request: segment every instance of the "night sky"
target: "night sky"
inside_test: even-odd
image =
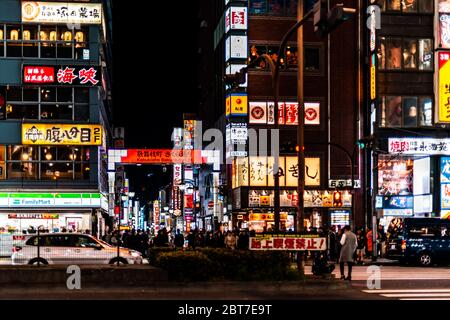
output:
[[[197,34],[199,27],[197,1],[153,1],[149,2],[137,1],[113,0],[114,32],[113,46],[114,72],[113,81],[114,125],[125,127],[125,148],[170,148],[172,144],[170,140],[173,126],[182,126],[182,113],[197,112],[198,100],[197,68],[198,60],[198,43]],[[158,188],[170,182],[170,167],[165,174],[161,167],[149,166],[136,167],[130,166],[126,168],[131,184],[131,190],[141,194],[147,201],[155,199]]]

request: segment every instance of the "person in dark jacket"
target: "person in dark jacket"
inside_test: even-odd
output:
[[[329,259],[332,261],[336,261],[337,256],[336,253],[336,227],[334,226],[332,226],[328,234],[329,240]]]
[[[249,234],[247,230],[243,230],[245,231],[240,232],[238,239],[238,243],[237,245],[239,250],[245,250],[249,249],[249,238],[250,238]]]
[[[183,248],[184,246],[184,236],[181,234],[180,229],[177,229],[176,234],[174,240],[174,244],[176,248]]]

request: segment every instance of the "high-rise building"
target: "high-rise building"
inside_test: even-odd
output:
[[[368,63],[366,67],[366,135],[373,135],[375,146],[368,150],[366,172],[369,187],[373,188],[373,197],[366,207],[374,209],[366,211],[375,213],[381,224],[388,228],[391,222],[398,223],[405,217],[448,217],[450,206],[450,200],[448,172],[450,160],[450,142],[448,135],[450,93],[448,89],[449,73],[450,42],[448,37],[450,8],[448,1],[420,0],[409,0],[405,2],[391,0],[374,2],[369,13],[373,16],[371,28],[366,30],[366,54]]]
[[[112,54],[109,42],[112,36],[112,9],[110,1],[74,1],[54,2],[2,0],[0,4],[0,233],[14,233],[33,232],[38,228],[52,232],[65,229],[79,231],[89,230],[95,235],[102,235],[108,222],[108,179],[106,169],[106,152],[111,140],[112,106],[111,102]]]
[[[202,92],[200,104],[200,114],[204,129],[213,127],[218,128],[224,133],[224,159],[230,159],[225,165],[227,198],[225,226],[249,228],[258,232],[274,229],[274,197],[273,160],[270,153],[270,137],[266,148],[261,146],[267,128],[269,137],[277,116],[280,124],[280,165],[283,175],[280,179],[281,230],[293,230],[296,222],[298,164],[297,160],[298,64],[298,45],[296,35],[289,39],[282,57],[278,57],[278,48],[284,35],[297,21],[298,4],[296,0],[205,1],[201,1],[201,21],[200,41],[202,58],[200,77]],[[355,148],[355,141],[361,137],[363,124],[362,111],[363,93],[361,83],[363,68],[363,45],[360,40],[363,16],[356,15],[329,35],[322,38],[314,32],[313,19],[308,19],[303,28],[303,74],[305,121],[305,181],[304,200],[305,226],[310,227],[354,225],[361,226],[365,225],[364,193],[362,188],[351,189],[352,168],[358,187],[362,182],[362,173],[358,169],[361,159],[359,149]],[[280,93],[278,116],[274,108],[271,71],[267,61],[262,60],[248,70],[247,82],[236,88],[227,87],[223,80],[224,75],[234,73],[263,55],[268,54],[274,62],[281,58]],[[342,206],[334,206],[333,196],[338,190],[342,196]],[[359,1],[346,1],[345,6],[357,9]],[[256,157],[248,152],[257,145],[257,152],[265,156]],[[258,141],[249,142],[253,131],[257,133]],[[312,8],[309,2],[304,2],[305,13]],[[336,1],[330,1],[329,6],[333,6]]]

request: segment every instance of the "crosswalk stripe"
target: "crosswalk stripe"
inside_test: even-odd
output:
[[[450,301],[450,297],[448,298],[402,298],[398,300],[405,301]]]
[[[386,294],[393,293],[391,294],[398,293],[450,293],[450,289],[394,289],[390,290],[363,290],[364,293],[375,294]]]
[[[416,298],[425,297],[423,298],[430,297],[449,297],[450,299],[450,293],[411,293],[413,294],[410,293],[406,294],[381,294],[381,296],[389,298]]]

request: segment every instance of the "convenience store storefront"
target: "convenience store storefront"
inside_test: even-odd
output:
[[[106,207],[107,203],[106,198],[99,193],[0,193],[0,234],[32,234],[38,229],[50,232],[60,232],[64,230],[75,232],[83,232],[87,230],[100,232],[104,224],[102,212]]]

